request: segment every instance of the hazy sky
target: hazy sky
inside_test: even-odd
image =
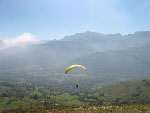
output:
[[[17,37],[25,33],[29,33],[35,36],[39,40],[46,40],[55,38],[59,39],[67,35],[88,31],[100,32],[105,34],[116,33],[120,33],[124,34],[133,33],[136,31],[150,30],[150,0],[0,0],[0,39],[4,39],[13,37]]]

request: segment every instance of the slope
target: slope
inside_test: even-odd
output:
[[[150,72],[149,68],[150,66],[150,53],[148,52],[150,48],[150,44],[148,44],[146,45],[141,47],[124,50],[112,51],[103,52],[99,52],[92,54],[80,57],[70,61],[68,65],[73,64],[79,64],[83,65],[87,67],[87,74],[90,76],[103,76],[108,78],[109,77],[119,77],[117,78],[121,77],[128,78],[132,79],[132,78],[136,79],[149,78]]]

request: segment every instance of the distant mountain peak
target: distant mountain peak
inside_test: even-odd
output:
[[[105,35],[100,33],[88,31],[81,33],[77,33],[73,35],[67,36],[66,36],[61,40],[77,40],[81,39],[84,40],[96,38],[104,38],[105,36]]]

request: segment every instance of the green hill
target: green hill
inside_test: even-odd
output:
[[[124,82],[114,85],[108,86],[104,88],[97,91],[92,95],[95,96],[100,100],[104,102],[103,104],[109,104],[107,103],[116,104],[136,104],[134,103],[139,104],[150,104],[150,79],[147,79],[143,80],[136,81],[132,82],[134,81],[128,82]]]

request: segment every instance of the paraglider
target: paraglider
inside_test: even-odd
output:
[[[83,69],[86,70],[86,67],[82,65],[73,65],[69,66],[65,71],[65,75],[66,74],[72,69],[78,67]],[[78,86],[80,85],[76,84],[76,88],[80,87]]]
[[[82,65],[73,65],[69,66],[65,71],[65,75],[66,74],[72,69],[78,67],[83,69],[86,70],[86,67]]]

